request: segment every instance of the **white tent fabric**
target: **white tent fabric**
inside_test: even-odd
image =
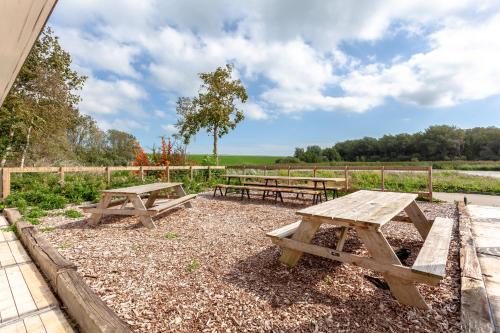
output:
[[[0,0],[0,106],[1,106],[33,45],[43,28],[58,0]]]

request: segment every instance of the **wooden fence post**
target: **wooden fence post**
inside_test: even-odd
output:
[[[108,185],[110,185],[111,181],[111,170],[109,166],[108,165],[105,169],[106,175],[106,180]]]
[[[291,169],[290,165],[288,165],[288,169],[287,174],[289,179],[288,180],[287,184],[289,185],[291,184],[290,180],[291,174]]]
[[[264,175],[267,176],[267,165],[265,165],[264,170]]]
[[[141,181],[144,182],[144,173],[143,166],[140,166],[140,173]]]
[[[433,182],[432,178],[433,174],[432,166],[431,165],[428,169],[428,187],[429,197],[429,201],[432,202],[433,198]]]
[[[2,171],[2,199],[6,199],[10,194],[10,170],[7,168],[3,168]]]
[[[247,174],[246,173],[246,169],[245,165],[243,165],[242,172],[243,175]]]
[[[65,181],[65,176],[64,167],[61,166],[59,169],[60,179],[60,184],[63,185],[64,185]]]
[[[345,191],[347,192],[349,188],[348,173],[348,166],[345,166],[344,172],[345,184]]]
[[[166,170],[167,178],[167,182],[170,182],[170,169],[168,165],[167,164]]]
[[[190,177],[191,182],[193,179],[193,167],[191,166],[189,167]]]
[[[384,191],[385,191],[385,171],[384,173],[385,169],[383,165],[381,171],[381,190]]]
[[[317,167],[314,167],[313,170],[313,177],[316,177],[317,171]]]
[[[211,178],[211,168],[209,165],[207,169],[208,173],[208,180],[212,179]]]

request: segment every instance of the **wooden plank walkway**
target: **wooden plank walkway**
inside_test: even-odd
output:
[[[75,332],[61,310],[58,302],[48,285],[16,236],[14,232],[1,230],[0,235],[0,333],[17,332],[43,332],[50,333]],[[0,229],[4,229],[8,224],[4,217],[0,215]]]
[[[496,331],[500,333],[500,207],[486,206],[468,205],[468,210],[470,214],[472,227],[472,232],[481,269],[488,299]]]

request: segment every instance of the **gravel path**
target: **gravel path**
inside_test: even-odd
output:
[[[365,274],[380,277],[376,272],[304,254],[296,268],[288,269],[279,263],[280,250],[265,237],[265,232],[298,220],[294,212],[304,206],[298,203],[275,204],[255,199],[249,201],[200,195],[193,203],[193,208],[173,210],[157,221],[158,229],[150,230],[142,227],[136,218],[107,218],[98,228],[88,228],[82,219],[71,220],[63,216],[47,216],[38,228],[48,231],[45,235],[63,255],[77,264],[80,272],[93,290],[137,332],[272,332],[459,332],[459,282],[458,245],[456,232],[452,241],[446,278],[436,287],[420,285],[419,290],[433,309],[426,312],[399,305],[387,291],[378,289],[364,278]],[[394,248],[407,247],[412,253],[406,264],[411,265],[422,242],[413,226],[405,223],[391,223],[381,228]],[[455,206],[448,204],[435,204],[419,203],[428,217],[447,216],[456,218]],[[312,243],[334,247],[337,228],[323,227]],[[344,250],[358,254],[368,253],[351,230]]]

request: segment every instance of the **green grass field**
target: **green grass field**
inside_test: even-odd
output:
[[[242,165],[240,164],[256,165],[275,164],[276,160],[283,158],[279,156],[255,156],[233,155],[219,155],[219,164],[222,165]],[[201,165],[203,161],[207,155],[199,154],[193,154],[188,156],[188,159],[193,161]]]
[[[378,165],[395,166],[428,166],[432,165],[434,169],[451,170],[470,170],[493,171],[500,171],[500,161],[458,161],[422,161],[412,162],[408,161],[386,162],[347,162],[343,161],[337,162],[331,162],[319,163],[322,165],[354,165],[374,166]],[[219,158],[219,165],[256,165],[275,164],[277,160],[282,158],[285,156],[263,156],[241,155],[221,155]],[[198,164],[202,164],[204,159],[211,155],[194,154],[189,155],[188,159]]]

